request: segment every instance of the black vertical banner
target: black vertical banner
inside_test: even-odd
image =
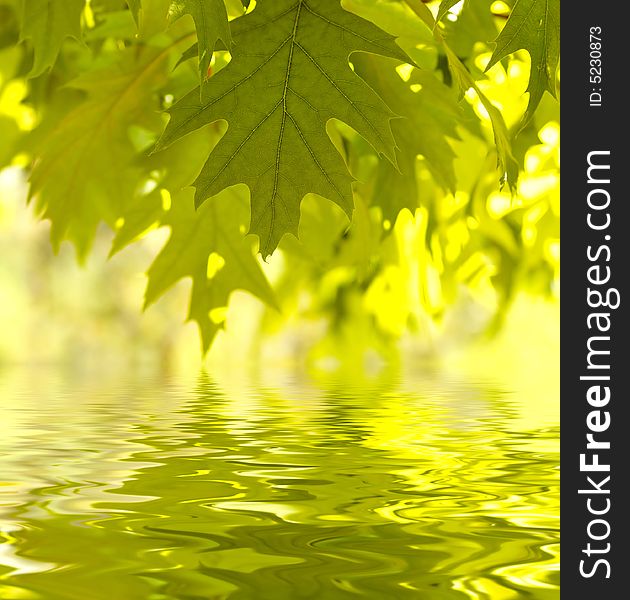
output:
[[[561,143],[562,161],[561,187],[562,209],[561,390],[561,597],[568,600],[592,598],[604,600],[630,597],[628,578],[628,514],[630,510],[630,487],[628,479],[630,460],[630,424],[627,419],[629,360],[626,343],[629,295],[627,282],[630,269],[630,231],[626,207],[628,196],[626,179],[630,174],[627,65],[626,53],[622,51],[630,37],[624,29],[625,17],[619,12],[622,4],[605,2],[564,2],[561,7],[562,107]]]

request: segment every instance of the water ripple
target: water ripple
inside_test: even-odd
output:
[[[558,431],[554,426],[520,429],[518,405],[492,386],[441,381],[439,389],[400,387],[396,382],[372,388],[331,383],[318,389],[290,380],[280,389],[241,386],[235,394],[204,377],[194,384],[119,382],[106,388],[51,382],[48,395],[29,396],[25,380],[0,385],[0,411],[4,434],[0,442],[0,598],[60,600],[151,600],[345,598],[460,600],[558,599],[558,548]]]

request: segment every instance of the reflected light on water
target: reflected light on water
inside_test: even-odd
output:
[[[280,388],[254,382],[227,386],[204,376],[192,381],[120,381],[85,384],[40,370],[38,394],[32,394],[31,372],[15,370],[1,374],[0,509],[3,542],[0,546],[0,597],[54,600],[262,598],[417,598],[430,600],[558,599],[558,430],[546,420],[537,426],[532,416],[523,427],[517,400],[490,384],[427,377],[401,384],[387,376],[372,385],[348,384],[328,376],[313,382],[300,377],[285,377]]]

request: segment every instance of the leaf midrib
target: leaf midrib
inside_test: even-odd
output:
[[[505,51],[505,48],[509,47],[518,36],[525,25],[530,15],[534,9],[538,0],[533,0],[529,10],[523,18],[521,22],[518,26],[516,30],[505,43],[500,50],[501,52]],[[512,14],[513,14],[521,0],[517,0],[513,9]],[[499,50],[497,47],[497,51]]]
[[[273,52],[245,77],[237,82],[224,92],[181,121],[173,130],[170,138],[177,138],[179,133],[193,121],[210,109],[217,103],[249,80],[268,64],[284,47],[288,42],[292,44],[288,55],[292,58],[294,47],[298,46],[306,56],[336,89],[357,111],[383,144],[382,136],[372,123],[346,94],[342,91],[308,52],[296,39],[298,24],[302,6],[314,16],[323,20],[330,25],[346,30],[344,27],[326,18],[309,7],[305,0],[297,0],[296,5],[274,17],[273,21],[281,18],[296,10],[293,33],[285,38]],[[281,103],[286,108],[285,96],[287,89],[294,91],[286,86],[290,75],[291,61],[289,61],[285,81],[285,88],[282,98],[273,106],[271,110],[242,142],[226,162],[205,187],[209,188],[223,172],[238,153],[243,146],[260,127],[275,111]],[[162,143],[158,142],[156,149],[161,150],[170,143],[168,138]],[[248,33],[263,25],[262,24],[241,33]],[[357,37],[365,39],[362,35]],[[374,45],[381,46],[372,41]],[[303,98],[296,93],[297,97]],[[289,113],[285,109],[285,114]],[[317,166],[321,167],[316,161]]]
[[[282,95],[282,114],[276,156],[273,188],[270,200],[271,219],[269,230],[265,247],[269,244],[274,230],[275,212],[275,205],[278,188],[282,147],[284,136],[284,132],[288,113],[287,106],[287,93],[289,89],[289,84],[291,76],[294,50],[295,48],[300,16],[303,4],[303,0],[298,0],[298,3],[291,36],[290,46]]]

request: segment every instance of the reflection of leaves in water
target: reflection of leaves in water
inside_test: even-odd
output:
[[[323,390],[289,382],[282,390],[233,385],[229,394],[209,378],[201,378],[194,393],[179,388],[126,390],[117,397],[100,396],[88,406],[75,405],[83,429],[81,465],[65,483],[52,466],[42,468],[50,481],[15,518],[30,525],[20,536],[21,551],[38,560],[55,560],[75,567],[30,576],[16,575],[14,580],[33,589],[89,594],[96,599],[108,597],[145,598],[151,588],[169,598],[294,598],[297,590],[305,597],[345,598],[357,592],[380,598],[426,597],[448,600],[468,597],[452,585],[473,589],[477,582],[528,593],[522,574],[553,558],[541,546],[556,542],[557,481],[550,469],[558,459],[544,448],[556,435],[512,431],[513,407],[498,392],[426,375],[413,392],[402,391],[394,378],[385,376],[375,387],[361,387],[351,380],[329,380]],[[62,453],[51,461],[57,441],[68,437],[68,424],[52,422],[53,436],[36,459],[50,463],[68,461]],[[531,436],[542,445],[535,454],[520,445]],[[512,569],[509,581],[494,571],[499,567]],[[557,598],[553,586],[536,597]]]

